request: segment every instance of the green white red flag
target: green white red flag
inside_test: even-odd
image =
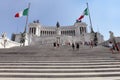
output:
[[[80,20],[83,19],[86,14],[86,16],[89,15],[88,8],[86,8],[83,12],[83,14],[76,20]]]
[[[27,16],[28,14],[29,8],[27,8],[22,11],[18,12],[15,14],[15,18],[18,18],[23,16]]]

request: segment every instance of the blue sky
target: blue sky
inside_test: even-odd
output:
[[[113,31],[115,36],[120,36],[120,27],[119,29],[120,23],[120,0],[1,0],[0,7],[0,33],[5,32],[6,32],[8,37],[10,38],[12,33],[16,33],[23,32],[25,24],[26,18],[27,17],[15,18],[14,17],[15,13],[20,11],[26,8],[27,7],[29,2],[31,3],[29,18],[29,23],[35,20],[39,20],[41,24],[42,25],[51,26],[55,26],[57,21],[59,21],[61,26],[73,25],[78,17],[80,16],[86,7],[86,2],[88,2],[93,26],[94,30],[95,31],[99,31],[103,36],[104,34],[104,38],[106,41],[109,37],[109,32],[110,30]],[[87,15],[82,21],[87,23],[88,25],[88,32],[89,30],[89,18]]]

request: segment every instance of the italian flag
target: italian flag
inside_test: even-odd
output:
[[[86,14],[86,17],[89,13],[88,12],[88,8],[86,8],[83,12],[83,14],[76,20],[79,20],[83,19]]]
[[[29,8],[28,8],[24,9],[24,10],[19,12],[15,14],[15,17],[18,18],[23,16],[27,16],[28,14]]]

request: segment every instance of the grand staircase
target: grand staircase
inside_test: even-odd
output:
[[[14,49],[3,51],[5,50],[1,50],[0,59],[0,79],[3,80],[120,80],[120,61],[118,57],[115,57],[120,54],[112,54],[108,49],[103,47],[89,48],[82,47],[80,50],[75,50],[73,51],[70,47],[66,46],[68,47],[54,48],[53,47],[47,48],[47,52],[45,49],[46,48],[36,48],[34,47],[34,50],[29,50],[33,48],[33,47],[27,47],[19,49]],[[34,51],[31,53],[29,52]]]

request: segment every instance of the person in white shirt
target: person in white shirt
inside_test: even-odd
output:
[[[111,52],[114,53],[113,50],[113,43],[110,41],[108,45],[110,49]]]

